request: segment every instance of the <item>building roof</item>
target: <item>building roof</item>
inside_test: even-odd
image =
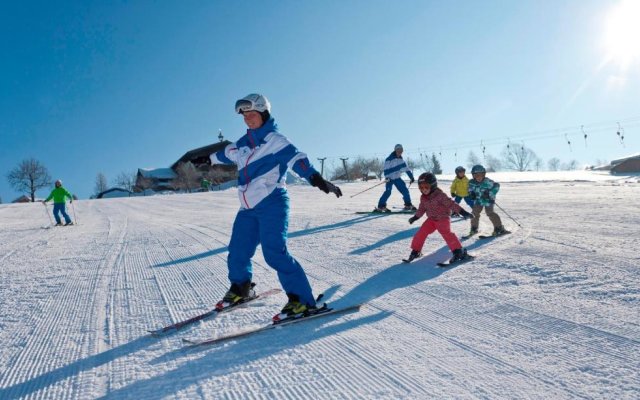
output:
[[[174,170],[170,168],[139,168],[137,173],[141,175],[145,178],[164,179],[173,179],[177,176]]]
[[[614,160],[611,161],[611,165],[614,166],[628,160],[636,159],[640,159],[640,153],[638,153],[633,155],[632,155],[622,158]]]
[[[191,161],[198,158],[207,157],[212,154],[222,149],[232,142],[226,140],[218,143],[208,145],[195,149],[191,150],[187,152],[178,160],[170,167],[175,170],[180,163]]]

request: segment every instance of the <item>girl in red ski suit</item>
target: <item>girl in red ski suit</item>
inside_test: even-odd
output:
[[[410,225],[427,213],[427,219],[422,225],[418,232],[414,236],[411,244],[412,254],[419,255],[425,242],[427,237],[436,230],[441,234],[453,254],[455,259],[458,256],[462,257],[466,250],[462,249],[462,245],[457,236],[451,231],[450,216],[452,211],[459,213],[466,218],[472,215],[445,194],[441,189],[437,187],[437,182],[435,176],[430,173],[424,173],[419,177],[418,182],[419,188],[422,194],[420,200],[420,204],[414,216],[409,219]]]

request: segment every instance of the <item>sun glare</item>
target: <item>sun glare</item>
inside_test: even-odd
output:
[[[612,9],[607,17],[605,26],[604,43],[607,54],[607,60],[619,65],[621,68],[626,69],[637,63],[640,63],[640,1],[636,0],[622,0],[619,4]]]

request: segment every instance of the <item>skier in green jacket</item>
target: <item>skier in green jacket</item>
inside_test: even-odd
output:
[[[66,189],[62,187],[62,183],[61,180],[55,180],[55,187],[47,198],[42,202],[45,203],[53,198],[54,205],[53,210],[53,214],[56,221],[56,226],[62,226],[61,219],[59,213],[64,217],[65,221],[65,225],[73,225],[71,219],[67,213],[65,208],[66,204],[66,198],[68,197],[72,203],[73,201],[73,197]]]

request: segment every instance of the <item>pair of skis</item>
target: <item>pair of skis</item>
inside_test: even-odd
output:
[[[326,303],[322,306],[308,315],[295,316],[255,328],[202,340],[195,340],[183,338],[182,340],[186,345],[193,346],[209,345],[248,336],[276,328],[287,326],[296,323],[302,322],[321,317],[354,311],[358,311],[362,307],[364,303],[338,308],[329,308]],[[267,297],[281,292],[281,289],[272,289],[265,292],[258,294],[230,307],[226,307],[220,310],[216,309],[207,312],[179,322],[154,330],[147,331],[153,336],[159,337],[170,334],[207,318],[223,313],[244,307],[255,300]],[[318,296],[319,301],[323,295]]]
[[[449,267],[455,265],[462,264],[473,260],[476,257],[469,255],[463,259],[457,260],[452,262],[450,261],[445,261],[436,263],[437,266],[442,267]],[[509,231],[503,231],[502,233],[495,235],[479,235],[477,240],[482,240],[486,239],[495,238],[506,235],[512,233]],[[413,258],[409,257],[408,259],[401,259],[405,263],[409,263],[422,256],[422,253],[418,256]],[[473,235],[462,236],[462,240],[469,239],[476,234],[471,234]]]
[[[476,257],[469,255],[467,255],[467,257],[463,259],[452,262],[449,260],[441,262],[435,263],[439,267],[450,267],[456,265],[465,263],[473,260]],[[403,259],[401,260],[405,263],[410,263],[416,259],[420,257],[422,257],[422,255],[413,258],[409,257],[408,259]]]

